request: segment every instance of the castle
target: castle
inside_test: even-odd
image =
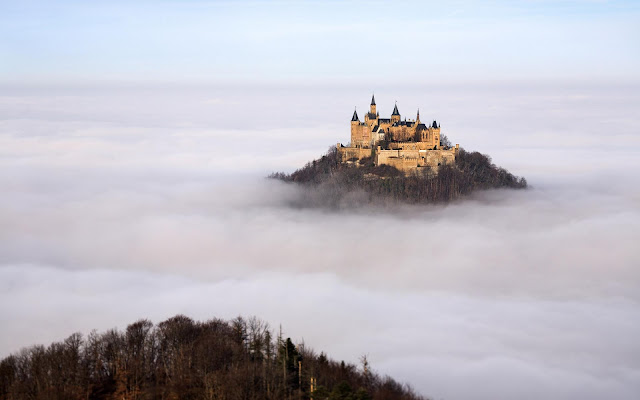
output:
[[[351,121],[351,141],[349,146],[337,145],[338,154],[342,162],[356,162],[364,158],[372,157],[375,165],[390,165],[406,173],[414,171],[426,171],[435,172],[440,165],[454,163],[459,149],[458,143],[453,149],[441,143],[440,126],[434,120],[432,124],[421,123],[419,109],[415,120],[402,120],[396,103],[390,118],[380,118],[374,96],[372,96],[369,112],[364,115],[364,122],[361,122],[355,109]]]

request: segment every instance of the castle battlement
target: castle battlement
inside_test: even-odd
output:
[[[354,161],[373,156],[375,165],[385,164],[393,166],[406,173],[423,168],[427,168],[433,171],[437,171],[438,167],[445,164],[454,163],[459,147],[456,143],[455,148],[448,148],[442,145],[441,141],[440,126],[435,120],[429,124],[425,124],[420,121],[420,114],[418,109],[415,120],[402,120],[396,103],[390,118],[380,118],[375,101],[376,97],[372,96],[369,112],[365,114],[364,123],[360,120],[355,109],[351,121],[351,141],[349,146],[337,145],[338,153],[342,162]]]

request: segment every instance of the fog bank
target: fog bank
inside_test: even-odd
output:
[[[281,322],[286,334],[334,357],[355,363],[366,352],[376,370],[409,382],[424,394],[436,398],[633,398],[640,390],[640,275],[637,242],[640,235],[639,147],[638,120],[632,113],[640,104],[637,91],[608,87],[502,87],[432,88],[429,98],[421,91],[410,91],[398,106],[403,114],[420,105],[421,113],[442,121],[443,133],[466,148],[490,153],[496,163],[528,179],[530,190],[484,192],[448,205],[345,208],[332,211],[291,206],[303,196],[302,189],[262,178],[273,170],[289,171],[318,155],[337,141],[348,142],[348,112],[357,100],[364,108],[369,94],[360,88],[341,89],[295,88],[268,95],[248,89],[104,88],[59,89],[8,88],[0,98],[0,269],[0,356],[5,356],[23,346],[60,339],[73,332],[121,327],[143,316],[158,321],[180,312],[199,319],[255,314],[277,327]],[[382,114],[391,110],[393,95],[386,88],[376,92]]]

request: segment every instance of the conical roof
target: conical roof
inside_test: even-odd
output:
[[[372,96],[371,105],[376,105],[375,100],[375,98],[373,94]]]
[[[352,120],[350,121],[359,121],[358,114],[357,116],[357,112],[355,109],[352,117]]]
[[[397,115],[399,116],[400,114],[397,107],[397,103],[395,106],[394,104],[394,108],[392,114],[393,115]]]

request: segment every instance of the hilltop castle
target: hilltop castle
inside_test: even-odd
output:
[[[436,171],[440,165],[454,163],[459,147],[451,148],[441,144],[440,125],[435,122],[428,124],[421,123],[419,109],[415,120],[402,120],[396,103],[390,118],[380,118],[374,96],[372,96],[369,112],[364,115],[364,122],[361,122],[355,109],[351,121],[351,141],[349,146],[337,145],[338,153],[342,162],[355,162],[367,157],[372,157],[375,165],[385,164],[393,166],[406,173],[423,169]]]

